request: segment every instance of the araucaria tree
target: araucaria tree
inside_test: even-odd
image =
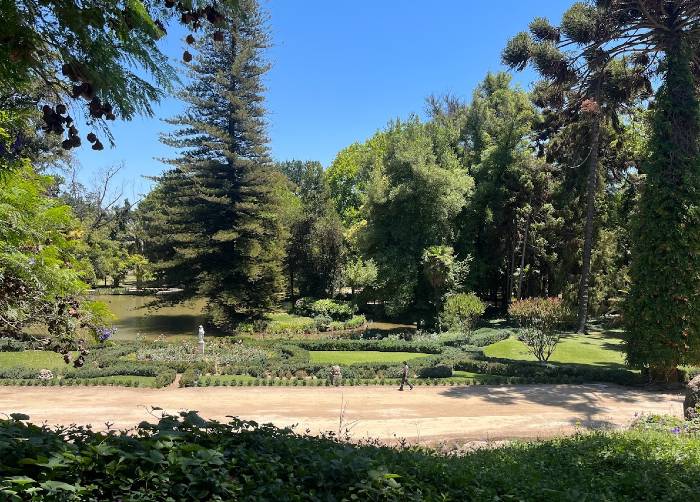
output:
[[[601,45],[609,39],[609,28],[605,8],[578,1],[564,13],[560,26],[553,26],[545,18],[535,18],[530,24],[528,33],[522,32],[509,41],[503,53],[503,61],[512,68],[520,70],[531,64],[542,77],[534,94],[536,103],[544,108],[546,127],[549,131],[576,128],[579,141],[585,142],[585,147],[580,149],[584,160],[576,165],[585,169],[585,187],[575,187],[585,194],[585,206],[578,294],[578,331],[585,332],[589,307],[589,293],[592,276],[592,259],[594,255],[600,181],[600,161],[604,156],[606,125],[611,124],[614,130],[620,129],[619,115],[625,106],[638,101],[644,94],[648,86],[645,63],[614,58],[616,54],[602,49]],[[545,132],[540,139],[550,139]],[[564,171],[576,171],[569,168]]]
[[[210,37],[205,37],[191,66],[191,83],[184,88],[180,96],[188,105],[184,113],[171,120],[178,130],[163,139],[166,144],[179,150],[179,156],[167,162],[173,166],[160,180],[159,194],[164,212],[160,232],[167,236],[170,259],[160,264],[159,274],[170,284],[179,285],[183,290],[182,299],[200,296],[207,299],[209,314],[216,325],[230,329],[240,320],[258,317],[274,306],[283,290],[282,260],[284,254],[282,232],[277,216],[277,204],[272,165],[268,152],[261,79],[269,67],[262,53],[269,44],[265,21],[255,0],[239,1],[241,15],[228,26],[221,41],[212,43]]]

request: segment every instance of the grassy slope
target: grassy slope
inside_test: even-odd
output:
[[[428,356],[430,354],[420,353],[397,352],[362,351],[313,351],[309,353],[311,363],[324,364],[329,364],[334,363],[341,364],[364,363],[399,362],[420,357]]]
[[[584,364],[596,366],[619,367],[624,367],[624,354],[622,350],[622,340],[605,336],[600,332],[596,332],[586,335],[570,334],[563,337],[560,343],[556,348],[550,359],[551,362]],[[484,352],[485,356],[518,360],[527,360],[532,361],[536,360],[528,351],[526,345],[512,337],[485,347]]]

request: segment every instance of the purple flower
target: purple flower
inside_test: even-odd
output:
[[[33,266],[36,262],[37,261],[33,258],[31,258],[28,260],[29,264]]]
[[[680,427],[675,427],[669,431],[674,434],[679,434],[680,432]]]
[[[116,328],[111,328],[103,327],[101,328],[97,328],[96,332],[98,337],[99,341],[103,342],[107,340],[112,337],[117,330]]]

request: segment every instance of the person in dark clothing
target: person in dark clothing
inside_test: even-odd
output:
[[[412,390],[413,386],[408,380],[409,369],[408,365],[406,361],[404,361],[403,364],[402,375],[402,379],[400,387],[398,390],[401,391],[405,390],[404,389],[404,385],[408,385],[410,390]]]

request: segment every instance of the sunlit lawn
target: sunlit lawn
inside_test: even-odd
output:
[[[587,335],[573,334],[563,336],[551,357],[550,362],[583,364],[597,366],[624,367],[624,356],[622,344],[622,339],[606,336],[601,332],[593,332]],[[484,348],[484,354],[489,357],[534,361],[535,357],[529,353],[527,347],[515,337],[511,337]]]
[[[29,350],[21,352],[0,352],[0,367],[6,368],[11,367],[20,367],[36,369],[47,369],[60,368],[66,366],[62,355],[56,352],[48,351]],[[77,353],[73,353],[73,357],[77,357]]]
[[[311,363],[324,364],[342,364],[365,363],[380,363],[382,362],[395,363],[426,356],[430,354],[422,353],[396,352],[364,351],[313,351],[309,353]]]

